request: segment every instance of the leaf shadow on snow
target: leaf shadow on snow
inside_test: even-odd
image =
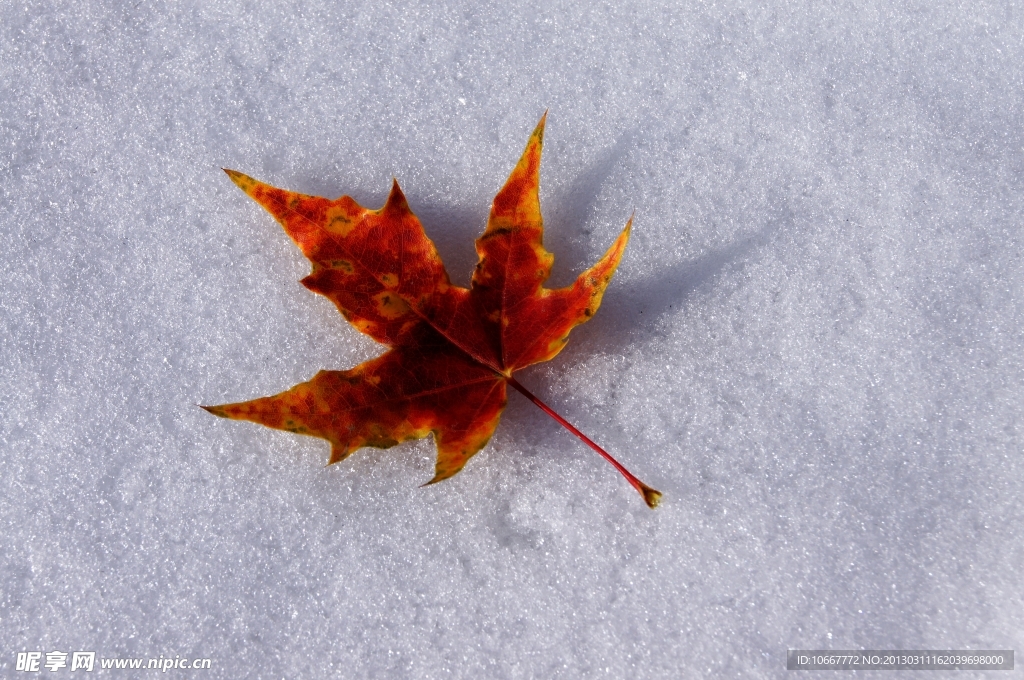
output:
[[[534,371],[559,370],[597,352],[622,353],[630,343],[645,344],[660,334],[659,325],[663,318],[684,308],[687,301],[727,269],[750,260],[771,241],[772,234],[791,217],[783,216],[766,222],[761,230],[691,260],[674,264],[615,290],[614,281],[605,297],[601,310],[592,321],[575,329],[568,348],[549,364],[532,367]],[[635,448],[612,423],[602,423],[590,413],[589,400],[573,401],[560,394],[554,381],[532,376],[529,367],[519,379],[557,411],[605,447],[642,478],[672,498],[682,498],[688,492],[690,481],[647,474],[657,467],[644,459],[647,454]],[[582,443],[576,442],[573,436],[526,400],[511,394],[504,419],[516,424],[515,438],[523,449],[527,460],[543,451],[545,456],[563,463],[592,455]],[[642,503],[633,508],[643,510]],[[591,461],[596,468],[600,463]]]
[[[758,214],[748,216],[755,229],[720,247],[711,249],[694,258],[665,266],[638,279],[613,281],[604,297],[601,311],[588,323],[575,329],[568,349],[547,366],[534,367],[536,371],[557,370],[560,363],[566,365],[597,352],[620,353],[631,343],[644,343],[660,334],[661,321],[667,316],[679,312],[702,288],[706,289],[723,272],[761,257],[780,231],[792,231],[795,215],[780,191],[773,191]],[[628,152],[635,136],[630,133],[607,151],[560,196],[565,205],[554,207],[567,236],[579,231],[592,219],[602,187]],[[550,443],[552,435],[570,438],[560,427],[523,400],[510,399],[508,413],[515,421],[523,424],[516,438],[539,449]],[[553,405],[572,421],[587,420],[587,415],[563,404],[549,381],[531,379],[528,370],[524,377],[538,395]],[[614,433],[584,425],[591,435],[612,445],[615,440]],[[659,479],[664,491],[673,495],[683,491]],[[565,238],[555,254],[572,250],[572,242]],[[568,459],[580,455],[573,447],[561,452]]]
[[[638,281],[619,287],[613,293],[614,281],[605,296],[601,310],[592,321],[574,329],[567,350],[554,359],[550,367],[557,371],[559,364],[568,365],[596,352],[620,353],[633,341],[643,343],[659,334],[659,322],[666,316],[683,308],[687,300],[726,269],[744,262],[769,243],[772,234],[781,222],[771,221],[762,230],[690,260],[669,266]],[[507,413],[514,413],[513,419],[523,423],[522,438],[538,447],[555,435],[570,437],[562,428],[526,401],[510,399]],[[593,428],[579,421],[588,417],[583,403],[576,405],[579,412],[565,405],[549,381],[532,378],[527,368],[523,380],[539,397],[553,405],[556,410],[600,441],[611,443],[614,439],[614,433]],[[681,490],[662,482],[661,491],[674,493]],[[567,448],[563,453],[568,459],[579,453]],[[545,364],[532,369],[539,371],[545,370]]]
[[[590,236],[591,230],[588,225],[596,212],[600,193],[617,168],[621,168],[623,161],[635,144],[638,132],[635,128],[623,134],[612,146],[603,150],[587,168],[576,175],[566,187],[559,189],[546,203],[542,195],[542,208],[545,218],[545,247],[555,254],[555,263],[551,277],[546,285],[550,288],[563,287],[572,283],[580,271],[570,270],[569,263],[580,262],[583,268],[588,267],[601,255],[624,225],[629,214],[623,208],[622,225],[616,225],[610,233],[608,242],[597,245],[596,252],[592,244],[588,245],[579,235]]]
[[[409,197],[410,205],[423,225],[428,237],[434,242],[453,283],[460,286],[468,287],[478,258],[475,250],[475,240],[484,230],[490,205],[471,208],[443,206],[433,203],[420,201],[414,195]]]
[[[708,251],[696,258],[667,266],[636,281],[625,282],[616,287],[614,281],[606,293],[600,311],[591,322],[573,331],[576,346],[586,345],[589,352],[594,350],[617,351],[633,340],[643,340],[656,332],[658,322],[667,315],[681,309],[691,296],[730,266],[742,264],[767,245],[780,222],[770,220],[761,230],[737,239],[725,246]]]
[[[768,203],[771,208],[765,213],[752,217],[752,224],[760,223],[760,228],[695,258],[667,266],[640,279],[626,282],[620,278],[612,282],[605,294],[600,312],[588,323],[574,330],[569,347],[592,352],[599,341],[602,350],[617,351],[630,341],[650,336],[661,318],[682,306],[694,293],[731,265],[742,263],[769,244],[779,229],[793,224],[793,212],[783,197],[776,193]],[[617,142],[606,150],[564,190],[555,197],[550,215],[558,220],[559,228],[555,235],[545,234],[545,240],[551,242],[548,248],[556,253],[556,278],[558,255],[563,255],[565,261],[586,260],[585,245],[572,240],[572,234],[587,233],[586,226],[596,210],[600,192],[617,167],[621,165],[640,135],[638,126],[620,136]],[[579,272],[572,272],[559,285],[569,285]]]

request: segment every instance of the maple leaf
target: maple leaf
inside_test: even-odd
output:
[[[469,290],[452,284],[438,254],[395,181],[384,207],[369,211],[347,196],[332,200],[277,189],[233,170],[225,170],[233,182],[274,216],[313,264],[312,273],[301,281],[308,288],[329,298],[356,328],[391,348],[386,353],[346,371],[320,371],[313,379],[276,395],[239,403],[202,407],[217,416],[256,422],[266,426],[327,439],[332,446],[329,464],[336,463],[364,445],[384,448],[433,433],[438,452],[433,484],[457,473],[491,438],[506,403],[506,386],[516,389],[614,465],[654,508],[662,494],[639,481],[615,459],[532,394],[512,376],[515,370],[553,358],[566,344],[570,330],[594,315],[628,241],[632,219],[601,259],[566,288],[544,289],[554,258],[542,245],[543,225],[539,203],[539,170],[546,113],[529,139],[523,155],[494,200],[486,229],[475,243],[479,257]]]

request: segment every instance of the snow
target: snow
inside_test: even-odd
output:
[[[1024,390],[1024,126],[1024,11],[1012,3],[474,3],[203,3],[55,2],[0,5],[0,527],[0,668],[14,676],[17,652],[94,650],[98,657],[210,657],[204,677],[535,678],[784,677],[787,649],[1024,649],[1022,442]],[[612,468],[515,393],[492,442],[451,481],[421,489],[434,465],[431,441],[363,451],[328,469],[326,442],[214,418],[195,406],[274,394],[326,368],[346,369],[382,351],[345,322],[329,302],[298,285],[309,265],[276,223],[222,174],[227,166],[284,188],[380,205],[396,176],[458,283],[467,284],[489,205],[544,110],[549,109],[541,200],[558,286],[599,257],[635,209],[634,236],[599,313],[554,361],[519,373],[521,381],[666,496],[653,512]]]

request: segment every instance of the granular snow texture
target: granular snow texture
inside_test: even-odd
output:
[[[209,671],[172,671],[178,677],[520,678],[784,678],[787,649],[1024,649],[1022,451],[1024,388],[1024,11],[1018,3],[872,2],[502,3],[218,2],[54,2],[0,3],[0,572],[0,669],[15,677],[18,652],[95,651],[98,659],[211,658]],[[325,369],[346,369],[382,351],[298,282],[310,265],[275,222],[220,172],[228,166],[283,188],[380,206],[396,176],[457,283],[467,286],[490,203],[544,110],[550,109],[541,181],[548,247],[557,257],[552,285],[564,285],[603,252],[635,209],[633,238],[601,309],[556,359],[517,377],[666,497],[653,512],[611,467],[515,392],[493,441],[453,480],[426,488],[435,455],[431,440],[365,450],[328,469],[326,442],[216,418],[196,407],[276,393]]]

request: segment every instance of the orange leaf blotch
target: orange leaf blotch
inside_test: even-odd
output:
[[[395,180],[383,208],[368,211],[346,195],[332,200],[278,189],[235,171],[225,170],[234,183],[273,215],[312,263],[312,272],[301,281],[307,288],[330,299],[356,328],[392,348],[386,353],[347,371],[320,371],[313,379],[276,395],[238,403],[202,407],[215,415],[322,438],[332,443],[329,463],[338,462],[363,445],[384,448],[433,433],[438,452],[432,484],[456,475],[493,434],[505,405],[507,385],[513,386],[617,468],[653,508],[661,494],[643,484],[610,455],[533,395],[511,375],[516,369],[554,357],[567,341],[570,330],[595,314],[628,241],[632,219],[601,259],[568,287],[556,290],[542,288],[551,271],[554,256],[543,248],[543,224],[539,202],[539,176],[546,112],[536,127],[509,178],[494,199],[486,229],[475,244],[479,257],[470,289],[453,286],[432,241],[426,235]]]

